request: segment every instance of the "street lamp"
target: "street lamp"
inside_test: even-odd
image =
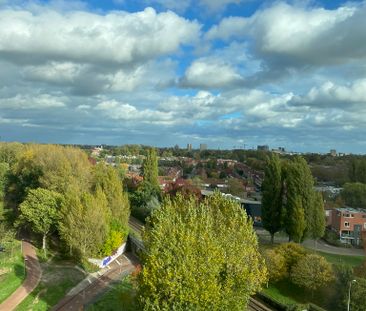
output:
[[[347,307],[347,311],[350,311],[350,303],[351,293],[351,289],[352,283],[358,282],[355,280],[355,279],[351,281],[349,286],[348,301]]]

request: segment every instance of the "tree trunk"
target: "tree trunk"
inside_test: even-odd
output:
[[[46,234],[44,234],[43,237],[42,244],[42,248],[44,252],[44,253],[46,257]]]
[[[274,244],[274,233],[271,233],[271,244]]]

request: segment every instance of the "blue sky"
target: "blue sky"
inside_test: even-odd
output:
[[[210,148],[230,148],[244,145],[248,148],[266,144],[273,148],[284,146],[287,150],[328,152],[331,148],[343,152],[366,153],[366,1],[330,1],[180,0],[34,1],[0,0],[0,135],[3,141],[30,141],[50,143],[120,144],[135,143],[165,146],[207,143]]]

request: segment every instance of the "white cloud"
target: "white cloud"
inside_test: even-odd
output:
[[[148,123],[165,124],[170,124],[172,121],[172,112],[163,112],[149,109],[139,110],[135,107],[127,103],[119,102],[115,100],[108,100],[110,101],[105,101],[98,104],[95,109],[103,112],[107,116],[112,119],[116,120],[131,121],[136,121]]]
[[[209,13],[216,13],[221,10],[224,10],[227,5],[234,4],[238,4],[251,1],[252,0],[197,0],[199,1],[191,0],[146,0],[147,3],[156,3],[164,7],[181,13],[185,12],[189,7],[193,8],[196,6],[200,7],[200,10],[205,9],[209,11]]]
[[[237,73],[233,67],[226,63],[215,60],[203,59],[194,61],[186,71],[181,83],[184,87],[211,88],[219,88],[231,86],[236,85],[242,81],[242,77]]]
[[[178,16],[172,12],[156,13],[153,8],[148,8],[143,11],[135,13],[119,12],[114,12],[103,15],[79,11],[68,12],[63,14],[52,10],[46,9],[40,12],[34,13],[30,11],[10,9],[0,11],[0,58],[6,58],[15,62],[65,61],[85,63],[92,63],[96,62],[126,64],[137,62],[163,55],[176,52],[181,45],[194,43],[198,38],[200,33],[200,25],[196,22],[187,20]]]
[[[285,65],[296,66],[296,64],[315,64],[340,63],[355,59],[366,59],[366,34],[363,30],[366,26],[366,18],[365,20],[366,7],[364,3],[359,5],[345,5],[333,10],[327,10],[323,8],[305,7],[298,7],[284,3],[277,3],[272,6],[258,11],[250,17],[231,17],[225,18],[217,25],[212,27],[206,34],[206,38],[210,40],[217,39],[228,40],[233,37],[246,41],[249,37],[252,41],[252,52],[270,62]]]
[[[292,102],[294,105],[315,106],[319,108],[330,108],[335,107],[346,110],[353,109],[362,110],[366,111],[366,79],[361,79],[353,82],[353,83],[346,85],[337,85],[330,81],[326,82],[319,87],[314,87],[304,96],[295,96]]]
[[[11,109],[35,109],[56,108],[65,107],[65,101],[68,100],[64,97],[55,97],[51,95],[47,94],[34,95],[34,96],[28,94],[26,95],[19,94],[15,96],[8,98],[0,98],[0,107],[4,109],[4,108]]]

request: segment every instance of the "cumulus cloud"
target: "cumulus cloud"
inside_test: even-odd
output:
[[[253,42],[252,50],[269,62],[276,62],[282,65],[286,64],[292,66],[308,64],[315,65],[347,62],[352,59],[364,59],[366,54],[366,47],[364,43],[366,39],[366,34],[363,30],[366,26],[366,5],[346,5],[334,10],[327,10],[323,8],[305,7],[298,7],[284,3],[278,3],[270,7],[260,10],[250,17],[229,17],[224,19],[217,25],[212,27],[205,36],[209,40],[218,39],[227,40],[231,38],[245,39],[250,38]]]
[[[197,22],[184,19],[172,12],[156,13],[154,9],[148,8],[143,11],[135,13],[119,12],[113,12],[103,15],[80,11],[67,12],[63,14],[49,9],[36,13],[29,11],[10,9],[0,11],[0,58],[4,58],[17,63],[28,63],[50,61],[60,61],[86,63],[121,64],[119,65],[131,64],[171,53],[177,51],[181,45],[190,44],[196,41],[200,32],[200,26]]]
[[[194,61],[186,71],[184,76],[180,84],[185,87],[208,88],[213,88],[232,87],[239,84],[242,80],[242,77],[237,73],[233,67],[228,64],[222,62],[212,61],[198,60]]]
[[[362,80],[357,80],[350,84],[346,85],[337,85],[330,81],[326,82],[319,87],[314,87],[304,96],[297,96],[293,98],[292,103],[293,105],[314,106],[318,108],[337,108],[345,110],[349,110],[355,108],[359,111],[362,110],[366,111],[366,79],[360,79]]]
[[[172,112],[166,112],[156,111],[149,109],[139,110],[135,107],[127,103],[122,103],[115,100],[108,100],[110,101],[105,101],[98,104],[95,109],[100,111],[112,119],[118,120],[131,121],[138,121],[140,122],[164,124],[165,123],[169,124],[172,120]]]

